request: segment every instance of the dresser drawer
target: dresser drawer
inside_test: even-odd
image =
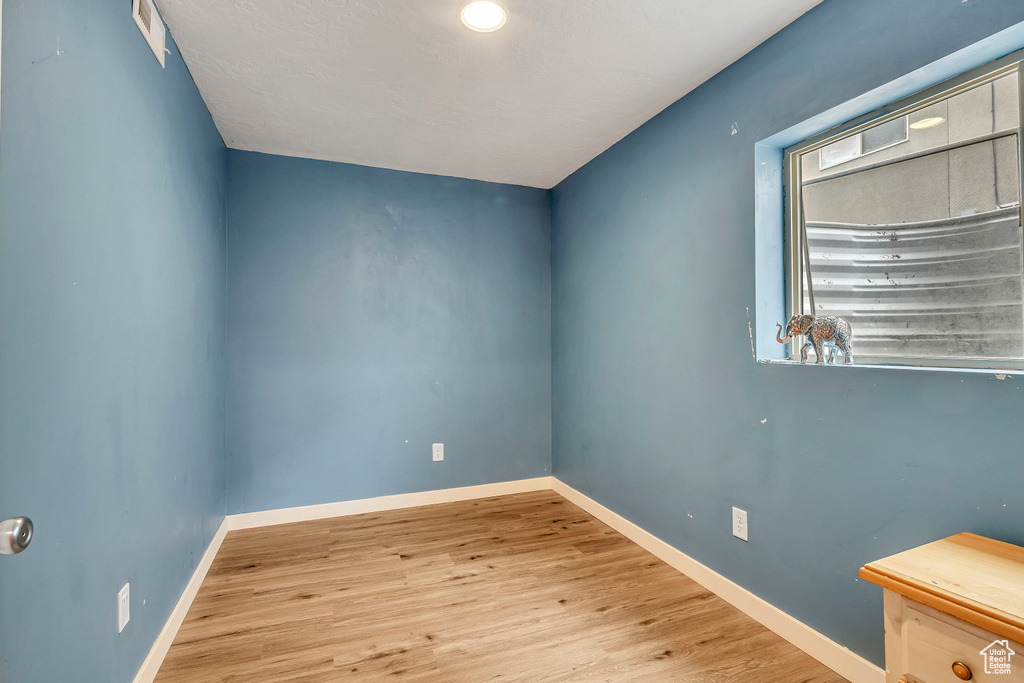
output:
[[[986,655],[981,652],[998,640],[1004,639],[977,629],[971,632],[908,606],[904,623],[904,643],[903,674],[909,674],[906,680],[924,683],[961,683],[963,679],[954,674],[954,663],[959,662],[969,668],[972,676],[969,680],[981,683],[1024,683],[1024,645],[1008,640],[1009,649],[1016,653],[1009,658],[1009,673],[986,673]],[[995,657],[1002,654],[990,649],[990,656]],[[1001,644],[996,644],[993,649],[1001,649]]]

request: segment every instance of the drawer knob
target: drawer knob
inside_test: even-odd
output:
[[[953,673],[961,680],[972,680],[973,674],[969,666],[962,662],[958,661],[952,664]]]

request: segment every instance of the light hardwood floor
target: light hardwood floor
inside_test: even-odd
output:
[[[544,491],[500,497],[229,532],[156,678],[157,683],[210,682],[265,683],[403,681],[438,683],[481,683],[487,681],[539,681],[737,683],[821,683],[845,680],[554,492]]]

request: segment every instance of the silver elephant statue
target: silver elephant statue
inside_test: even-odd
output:
[[[837,348],[844,356],[844,365],[853,362],[851,349],[852,335],[850,324],[843,317],[827,316],[816,317],[805,313],[805,315],[794,315],[787,323],[783,337],[782,323],[778,323],[777,339],[778,343],[788,343],[794,335],[805,335],[805,342],[801,348],[801,363],[806,362],[808,350],[813,346],[817,358],[816,363],[823,363],[825,358],[825,348],[829,348],[828,363],[834,362],[834,352]]]

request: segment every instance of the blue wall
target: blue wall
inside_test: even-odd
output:
[[[230,150],[228,214],[228,511],[235,513],[542,476],[551,473],[550,289],[550,204],[548,191]],[[431,462],[431,443],[445,443],[445,462]]]
[[[752,359],[748,312],[754,313],[754,143],[1024,19],[1021,0],[828,0],[561,183],[553,192],[553,462],[555,475],[880,666],[884,662],[881,589],[857,580],[857,569],[868,561],[964,530],[1024,543],[1022,379],[964,374],[758,365]],[[730,507],[735,505],[749,510],[750,543],[731,538]]]
[[[132,20],[127,0],[7,0],[3,3],[2,120],[0,134],[0,402],[0,518],[25,514],[36,522],[36,537],[27,553],[0,559],[0,680],[14,682],[131,681],[224,516],[224,213],[226,189],[225,147],[173,43],[162,70]],[[116,593],[127,580],[132,583],[131,622],[120,636],[116,630]]]

